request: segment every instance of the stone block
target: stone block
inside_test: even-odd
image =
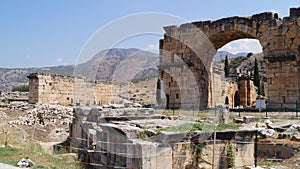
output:
[[[255,117],[253,116],[244,116],[243,119],[244,123],[249,124],[247,123],[255,122]]]

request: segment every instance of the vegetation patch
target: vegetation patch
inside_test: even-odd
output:
[[[199,123],[188,123],[176,126],[162,128],[155,130],[158,132],[166,131],[169,132],[186,132],[203,131],[210,131],[215,129],[219,131],[227,129],[231,129],[235,130],[239,128],[241,126],[237,124],[218,124],[217,126],[213,124],[209,124],[203,123],[197,122]]]
[[[138,83],[142,81],[145,81],[150,79],[157,78],[157,76],[149,76],[151,77],[140,78],[136,78],[131,80],[132,83]]]
[[[241,63],[247,59],[247,57],[242,56],[238,56],[238,57],[231,59],[229,66],[230,69],[234,68],[234,69],[238,67]]]
[[[19,86],[13,86],[12,88],[12,92],[17,92],[15,91],[24,92],[29,92],[29,86],[27,85],[23,85]]]
[[[227,158],[228,168],[235,168],[235,156],[232,143],[228,143],[227,146]]]

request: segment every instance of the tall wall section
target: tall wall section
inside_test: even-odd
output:
[[[63,105],[74,105],[74,104],[86,106],[107,104],[116,101],[120,101],[120,98],[118,96],[118,91],[120,84],[116,83],[94,83],[86,82],[84,78],[82,77],[65,76],[53,74],[41,73],[33,73],[28,76],[29,80],[29,102],[42,104],[49,103],[57,103]]]

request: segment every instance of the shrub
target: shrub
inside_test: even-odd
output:
[[[20,86],[13,86],[12,88],[12,92],[17,92],[15,91],[24,92],[29,92],[29,86],[27,85],[24,85]]]

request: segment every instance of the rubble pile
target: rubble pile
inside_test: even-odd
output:
[[[235,118],[234,121],[236,123],[240,123],[249,124],[244,126],[244,128],[248,128],[257,129],[261,138],[269,138],[284,139],[288,139],[292,141],[300,141],[300,124],[299,122],[294,120],[286,121],[282,121],[274,123],[269,119],[266,119],[263,123],[257,122],[255,122],[255,120],[253,116],[245,116],[241,119],[242,118]]]
[[[67,125],[72,122],[73,114],[73,109],[74,108],[57,105],[50,105],[45,104],[37,106],[34,109],[27,111],[27,114],[18,118],[17,120],[9,121],[9,124],[12,126],[21,125],[25,125],[29,126],[37,124],[42,125],[48,126],[51,125],[58,125],[62,124],[63,125]]]
[[[19,97],[19,99],[28,98],[29,93],[27,92],[21,92],[15,91],[17,92],[0,92],[0,100],[6,100],[10,98],[14,98],[18,99]]]
[[[9,110],[17,110],[24,111],[36,108],[36,104],[30,104],[26,102],[22,102],[14,101],[16,102],[12,102],[6,106]]]

